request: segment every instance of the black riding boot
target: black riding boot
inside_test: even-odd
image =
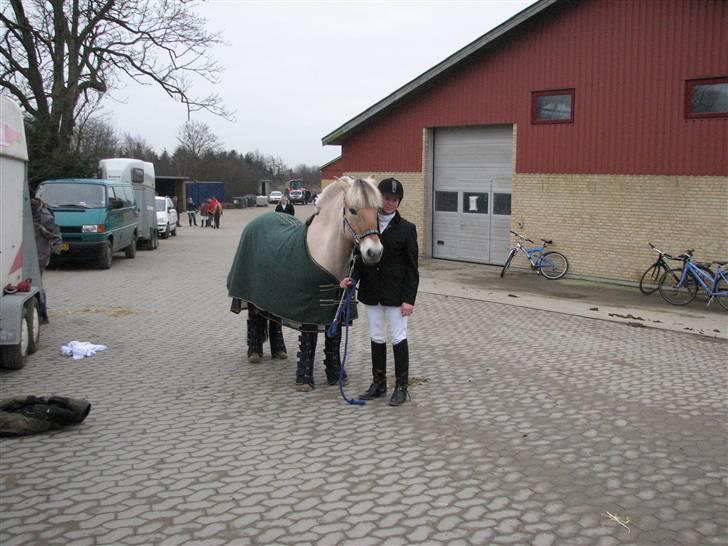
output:
[[[288,357],[282,330],[281,322],[274,320],[269,320],[268,330],[270,342],[271,355],[275,359],[287,359]]]
[[[325,355],[324,362],[327,381],[328,385],[334,385],[338,383],[341,367],[340,347],[341,339],[341,329],[339,328],[335,337],[331,338],[327,335],[325,337]],[[344,372],[344,382],[347,379],[346,372]]]
[[[256,312],[256,308],[249,306],[248,311],[247,329],[248,359],[250,363],[257,363],[261,361],[263,354],[263,346],[266,336],[266,320]]]
[[[358,397],[362,400],[368,400],[384,396],[387,390],[386,379],[386,357],[387,349],[385,343],[377,343],[371,340],[372,369],[373,381],[368,390]]]
[[[409,395],[407,391],[408,383],[409,360],[408,341],[405,339],[393,346],[395,364],[395,368],[396,386],[389,403],[392,406],[398,406],[406,402]]]
[[[302,332],[299,336],[299,348],[296,375],[296,389],[303,391],[314,390],[314,379],[313,374],[314,362],[314,358],[318,334],[317,332]]]

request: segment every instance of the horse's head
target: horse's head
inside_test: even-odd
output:
[[[378,219],[377,213],[382,204],[382,198],[373,178],[361,179],[344,176],[335,183],[342,190],[343,202],[343,220],[345,232],[359,248],[363,262],[367,264],[377,264],[381,258],[383,247],[379,238]],[[325,201],[328,186],[322,195],[322,206]]]

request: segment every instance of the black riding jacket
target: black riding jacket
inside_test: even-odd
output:
[[[382,258],[378,264],[370,266],[364,265],[361,259],[357,260],[352,276],[355,280],[359,280],[358,295],[358,300],[367,305],[399,306],[403,303],[408,303],[414,305],[419,283],[417,234],[415,225],[401,217],[398,210],[388,225],[380,235],[380,240],[384,248]]]

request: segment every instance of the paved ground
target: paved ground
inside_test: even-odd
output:
[[[46,281],[53,312],[39,351],[22,371],[0,373],[0,397],[57,394],[89,399],[94,407],[83,425],[58,432],[0,442],[0,544],[322,544],[326,545],[413,544],[650,544],[728,544],[728,401],[727,344],[723,339],[674,331],[680,321],[711,319],[721,326],[724,317],[694,306],[677,314],[655,298],[635,300],[634,291],[573,282],[550,283],[530,275],[513,275],[496,285],[492,268],[437,262],[423,262],[423,287],[410,328],[412,360],[412,402],[396,409],[379,400],[358,408],[343,403],[336,387],[325,386],[322,363],[317,364],[318,389],[308,394],[293,390],[294,359],[250,365],[244,357],[242,318],[229,313],[224,281],[244,220],[271,209],[226,211],[221,231],[185,227],[154,252],[139,252],[134,261],[118,256],[109,272],[76,267],[48,272]],[[366,328],[360,320],[350,332],[347,393],[362,392],[370,382]],[[109,345],[107,352],[75,362],[59,355],[60,345],[74,339]],[[653,326],[645,329],[590,317],[589,307],[612,308],[638,318],[602,317]],[[573,312],[571,293],[593,298],[600,289],[606,294],[581,312]],[[532,307],[553,305],[557,290],[564,294],[556,312]],[[295,331],[285,331],[289,352],[295,354]],[[673,328],[653,318],[664,312]],[[612,291],[627,295],[618,302]]]

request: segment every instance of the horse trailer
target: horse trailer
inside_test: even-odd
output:
[[[23,367],[29,354],[37,350],[40,336],[40,305],[43,292],[35,238],[27,176],[28,153],[21,109],[8,97],[0,95],[0,200],[2,207],[0,218],[0,296],[0,368],[19,369]]]

